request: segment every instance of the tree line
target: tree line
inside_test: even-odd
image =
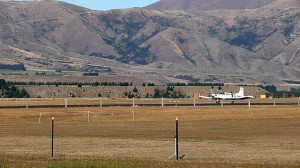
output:
[[[290,91],[294,96],[299,97],[300,97],[300,88],[291,88],[291,91]]]
[[[272,96],[277,98],[286,97],[300,97],[300,88],[293,88],[293,87],[289,90],[291,91],[285,91],[287,90],[282,91],[278,91],[276,86],[272,85],[263,86],[259,85],[257,86],[261,88],[262,88],[269,92],[267,95],[268,96]]]
[[[224,83],[200,83],[196,82],[198,83],[170,83],[166,85],[168,86],[224,86]]]
[[[26,90],[24,89],[19,90],[16,86],[10,83],[5,81],[4,79],[0,79],[0,97],[3,98],[29,98],[30,96]]]
[[[33,81],[29,82],[7,82],[14,85],[57,85],[55,86],[62,85],[69,85],[76,86],[76,85],[81,87],[82,86],[133,86],[133,84],[128,82],[88,82],[38,82]],[[169,83],[165,85],[158,85],[154,83],[143,83],[142,86],[224,86],[224,83]]]
[[[24,65],[25,64],[20,63],[22,64],[0,64],[0,69],[13,70],[17,70],[26,71],[26,69]]]
[[[191,98],[185,94],[184,94],[179,91],[175,91],[174,86],[167,86],[166,89],[161,89],[155,88],[153,94],[146,93],[145,99],[146,98]],[[123,93],[125,97],[130,98],[141,98],[140,94],[137,88],[135,86],[132,91]]]
[[[31,86],[40,85],[49,85],[47,86],[53,85],[57,86],[61,85],[66,86],[70,85],[75,86],[73,85],[81,87],[82,86],[132,86],[132,83],[126,82],[119,82],[121,83],[113,82],[36,82],[33,81],[29,82],[7,82],[14,85],[33,85]]]

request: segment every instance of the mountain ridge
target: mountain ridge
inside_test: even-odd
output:
[[[282,79],[298,79],[300,66],[298,49],[299,39],[299,2],[295,0],[279,0],[257,9],[241,10],[227,10],[201,11],[194,10],[182,11],[158,11],[143,9],[135,9],[100,11],[94,11],[61,2],[32,2],[0,3],[0,24],[1,28],[0,33],[0,45],[1,59],[24,63],[27,69],[93,71],[120,76],[131,76],[133,71],[137,73],[136,77],[140,81],[153,81],[162,82],[183,81],[179,76],[189,76],[202,82],[248,82],[255,83],[280,81]]]

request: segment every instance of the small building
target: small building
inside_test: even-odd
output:
[[[261,95],[261,99],[266,99],[267,96],[265,95]]]

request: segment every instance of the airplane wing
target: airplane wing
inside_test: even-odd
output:
[[[244,96],[242,97],[234,97],[226,98],[223,100],[242,100],[255,98],[252,96]]]
[[[208,99],[213,99],[213,97],[202,96],[198,96],[201,98]]]
[[[244,96],[245,99],[253,99],[255,97],[253,96]]]

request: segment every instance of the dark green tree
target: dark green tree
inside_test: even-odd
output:
[[[134,93],[138,93],[138,90],[135,86],[133,90]]]
[[[153,98],[161,98],[161,94],[159,89],[155,89],[154,92]]]
[[[27,91],[23,88],[22,90],[21,88],[20,97],[23,98],[29,98],[30,96]]]

